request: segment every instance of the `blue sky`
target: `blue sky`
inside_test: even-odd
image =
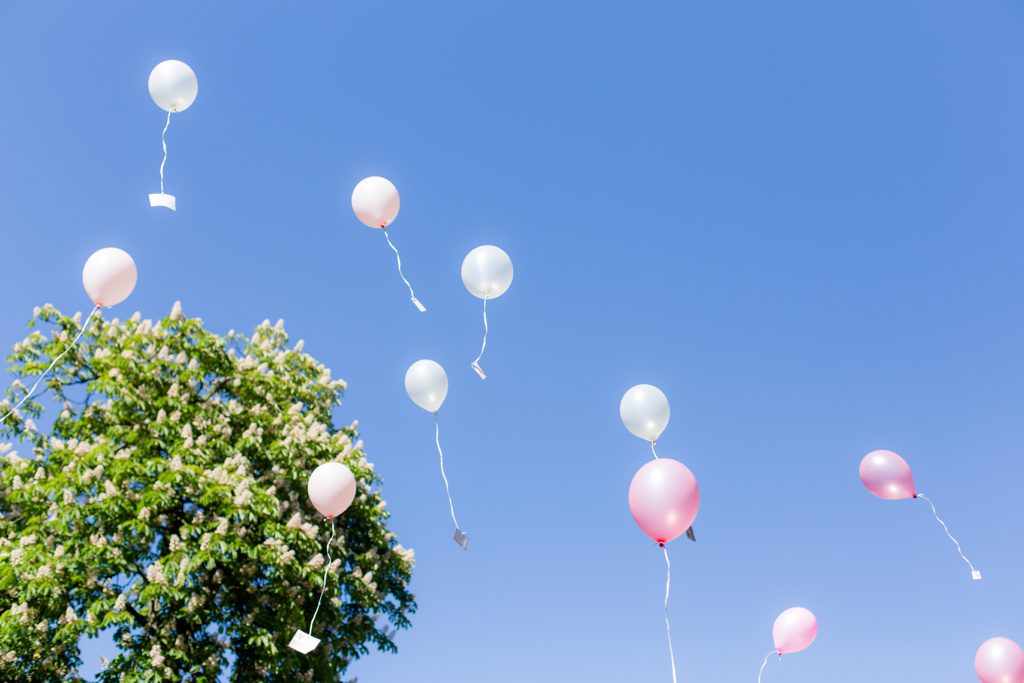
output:
[[[817,612],[821,633],[810,650],[768,665],[765,682],[971,681],[977,645],[998,634],[1024,642],[1020,487],[1024,444],[1021,279],[1024,250],[1024,6],[1008,0],[882,2],[521,2],[215,3],[5,3],[0,11],[3,104],[0,114],[0,198],[5,292],[0,302],[0,329],[8,347],[21,337],[32,307],[49,301],[65,310],[88,309],[79,270],[92,250],[113,244],[133,253],[140,269],[138,289],[114,314],[164,315],[176,299],[220,333],[283,317],[292,336],[350,383],[340,420],[359,419],[369,457],[378,466],[398,537],[418,553],[414,585],[420,608],[394,656],[375,653],[350,668],[363,681],[670,681],[662,615],[664,560],[627,512],[626,487],[649,450],[618,421],[618,398],[633,383],[652,382],[668,393],[674,411],[658,451],[688,463],[702,485],[697,544],[673,543],[673,633],[681,681],[754,681],[777,613],[796,604]],[[986,579],[975,584],[924,504],[875,500],[858,483],[859,458],[876,447],[901,452]],[[408,364],[425,356],[445,364],[452,386],[442,413],[442,436],[460,520],[474,541],[467,554],[454,546],[434,449],[432,418],[408,401],[401,382]],[[167,57],[187,61],[199,74],[199,99],[171,123],[166,187],[178,197],[178,213],[148,208],[147,193],[157,191],[162,115],[145,90],[149,70]],[[491,330],[482,383],[469,367],[481,341],[480,303],[462,288],[458,268],[469,249],[488,242],[505,248],[516,265],[513,287],[489,307]],[[403,206],[392,232],[427,315],[413,310],[382,235],[358,224],[348,206],[352,186],[373,173],[395,181]],[[89,672],[109,645],[93,641],[83,650]],[[282,643],[297,625],[282,623]]]

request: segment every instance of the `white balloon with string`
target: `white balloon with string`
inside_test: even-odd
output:
[[[113,306],[120,303],[132,293],[137,281],[137,270],[135,262],[128,253],[118,248],[108,247],[99,250],[92,254],[84,265],[82,275],[83,285],[94,306],[77,334],[69,345],[51,361],[49,365],[16,405],[0,418],[0,422],[4,421],[13,414],[28,400],[33,396],[40,383],[63,357],[76,345],[84,334],[94,316],[101,308]]]
[[[487,312],[487,302],[504,294],[509,288],[513,280],[514,272],[512,261],[506,252],[500,248],[492,245],[482,245],[469,252],[462,263],[461,276],[466,289],[475,296],[483,300],[483,314],[484,334],[480,352],[475,360],[470,365],[481,379],[487,378],[479,363],[486,349],[488,329]]]
[[[426,312],[425,306],[416,298],[412,285],[403,274],[400,254],[388,235],[387,229],[396,218],[400,208],[400,199],[396,186],[387,179],[377,176],[371,176],[360,181],[353,190],[351,198],[352,208],[357,218],[365,225],[371,228],[381,229],[389,246],[395,254],[399,274],[409,291],[411,301],[420,312]]]
[[[457,520],[449,484],[444,467],[444,456],[439,437],[439,410],[447,396],[448,388],[448,377],[443,367],[433,360],[423,359],[415,362],[409,367],[405,376],[405,388],[411,400],[417,405],[435,416],[435,440],[440,462],[440,469],[449,503],[450,513],[455,529],[453,540],[464,550],[468,548],[469,537],[461,528]]]
[[[163,150],[163,157],[160,167],[160,192],[149,194],[150,207],[161,206],[176,211],[176,196],[165,193],[164,184],[164,171],[167,159],[166,134],[170,124],[172,113],[182,112],[191,106],[195,100],[198,92],[198,83],[195,73],[189,65],[178,60],[166,60],[157,65],[151,72],[148,82],[148,88],[152,99],[159,107],[167,112],[166,122],[161,135]]]
[[[320,608],[327,585],[327,578],[332,562],[330,549],[336,533],[335,518],[342,514],[353,502],[356,492],[356,480],[351,471],[344,465],[335,461],[320,464],[309,478],[307,490],[311,503],[323,516],[331,522],[331,533],[325,547],[326,558],[321,592],[307,631],[298,629],[289,643],[289,647],[303,654],[310,652],[319,644],[320,640],[312,635],[314,623]]]

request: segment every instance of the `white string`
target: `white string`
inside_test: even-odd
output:
[[[923,499],[930,504],[935,518],[942,526],[947,536],[955,545],[957,550],[961,557],[968,565],[973,575],[977,575],[978,573],[971,561],[965,556],[958,541],[950,532],[948,527],[944,520],[938,516],[936,508],[933,502],[922,493],[917,493],[914,497]]]
[[[102,306],[96,305],[85,321],[81,330],[71,343],[56,357],[39,377],[32,387],[18,403],[18,404],[1,418],[0,422],[4,421],[21,407],[32,395],[42,380],[56,364],[69,350],[75,346],[86,330],[93,316]]]
[[[401,278],[408,288],[410,292],[410,297],[415,306],[422,312],[426,312],[426,309],[419,300],[415,297],[412,285],[410,283],[405,277],[402,271],[401,259],[397,249],[391,241],[386,228],[383,228],[383,232],[390,247],[394,252],[396,256],[397,267]]]
[[[669,647],[672,671],[672,677],[673,683],[676,683],[677,679],[676,668],[672,643],[668,606],[670,593],[671,573],[671,566],[667,550],[663,545],[662,547],[667,567],[666,585],[664,607],[665,615],[666,631]]]
[[[163,151],[163,159],[160,168],[160,188],[161,194],[164,194],[164,169],[167,158],[167,148],[165,135],[169,127],[172,112],[169,109],[166,123],[161,136]]]
[[[769,660],[772,655],[778,654],[778,650],[773,650],[766,655],[760,669],[758,676],[758,683],[761,683],[762,679],[762,675]],[[779,655],[781,659],[781,654],[779,654]]]
[[[323,584],[316,608],[310,622],[308,633],[312,636],[313,624],[318,613],[327,584],[327,577],[332,561],[330,553],[330,546],[335,536],[335,521],[333,517],[331,520],[331,535],[326,545],[327,563],[326,561],[323,578]]]
[[[483,314],[484,332],[482,344],[478,357],[470,364],[478,373],[482,380],[487,378],[479,364],[486,348],[488,329],[488,325],[486,309],[487,299],[486,296],[483,300]]]
[[[449,502],[451,516],[457,530],[462,531],[456,519],[453,502],[444,468],[444,458],[439,439],[439,416],[435,412],[435,438],[440,460],[440,468]]]
[[[653,440],[649,443],[651,443],[651,449],[655,459],[657,460],[660,458],[657,454],[655,449],[656,445],[656,441]]]

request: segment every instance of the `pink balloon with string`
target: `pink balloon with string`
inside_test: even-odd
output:
[[[137,271],[136,264],[128,253],[118,248],[110,247],[98,250],[90,256],[83,268],[82,278],[84,287],[89,297],[97,307],[109,308],[121,302],[129,296],[135,287],[137,279]]]
[[[773,626],[773,639],[776,650],[780,655],[799,652],[811,645],[816,638],[818,630],[818,626],[815,615],[808,609],[801,607],[793,607],[782,612],[777,618]]]
[[[862,483],[875,496],[885,499],[903,499],[916,497],[916,492],[912,472],[907,462],[896,453],[888,450],[877,450],[869,453],[862,459],[859,470]]]
[[[700,497],[697,481],[692,472],[683,464],[670,458],[661,458],[649,462],[640,468],[632,479],[628,496],[630,510],[636,522],[644,532],[660,545],[670,542],[686,532],[692,525],[698,513]]]
[[[975,669],[981,683],[1024,683],[1024,650],[1013,641],[1003,637],[997,637],[985,641],[978,649],[975,660]]]

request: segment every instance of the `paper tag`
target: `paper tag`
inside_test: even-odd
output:
[[[475,361],[471,363],[471,366],[481,379],[484,380],[486,379],[486,375],[482,369]]]
[[[464,533],[460,528],[456,528],[453,538],[457,545],[459,545],[465,551],[468,547],[469,539],[468,535]]]
[[[972,570],[971,575],[972,573],[972,579],[976,581],[981,580],[982,578],[981,572],[978,570]]]
[[[686,537],[690,540],[696,543],[696,539],[694,530],[692,526],[686,531]]]
[[[176,198],[172,195],[161,193],[157,193],[153,194],[149,194],[150,207],[156,207],[160,206],[168,208],[173,211],[176,211]]]
[[[427,309],[425,307],[417,298],[413,297],[411,299],[414,304],[420,312],[426,312]]]
[[[288,645],[291,649],[295,650],[303,654],[307,654],[317,647],[320,642],[320,640],[298,629]]]

